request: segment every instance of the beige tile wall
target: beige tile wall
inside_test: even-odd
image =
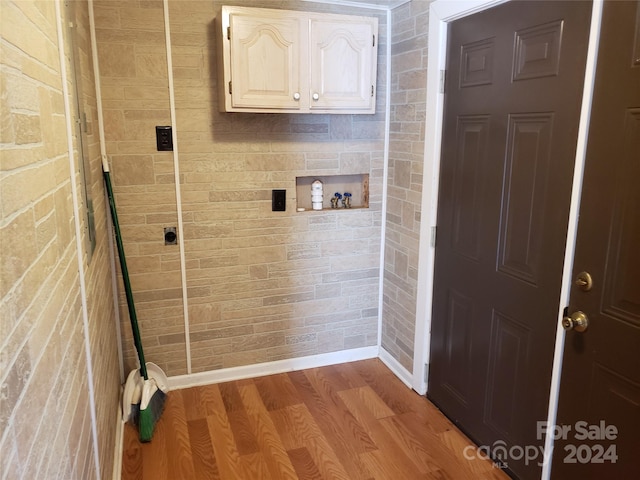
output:
[[[414,339],[416,309],[419,236],[423,177],[427,52],[428,14],[429,0],[415,0],[392,11],[392,52],[391,114],[389,158],[388,202],[386,224],[382,337],[382,346],[411,373],[413,369]]]
[[[245,115],[217,113],[215,89],[215,58],[212,25],[215,3],[171,0],[173,52],[185,228],[193,369],[199,371],[376,344],[377,294],[382,195],[384,98],[379,98],[376,116]],[[54,3],[22,0],[2,3],[0,55],[1,107],[0,114],[0,310],[0,469],[7,478],[93,478],[95,473],[73,218]],[[148,354],[172,375],[186,372],[183,320],[177,249],[162,245],[162,226],[177,224],[172,155],[155,151],[153,127],[170,123],[160,0],[98,0],[96,7],[107,138],[136,296]],[[394,11],[393,80],[388,229],[382,345],[410,370],[411,366],[420,196],[424,89],[427,2],[415,1]],[[85,273],[100,459],[104,479],[111,476],[118,371],[114,339],[103,194],[86,20],[86,1],[80,3],[81,56],[91,161],[91,179],[97,229],[97,247]],[[329,213],[295,213],[295,176],[366,172],[371,174],[371,209]],[[270,212],[270,189],[287,188],[288,212]],[[384,24],[382,18],[378,91],[384,92]],[[301,8],[300,2],[262,2],[259,6]],[[122,309],[125,343],[131,344],[127,316]],[[325,10],[363,14],[361,10],[324,6]],[[133,350],[126,344],[128,368],[133,364]]]
[[[380,239],[383,170],[384,97],[378,97],[378,114],[361,116],[232,114],[219,113],[216,89],[216,40],[213,33],[214,14],[223,1],[170,1],[170,13],[180,172],[186,260],[192,367],[197,372],[373,345],[377,342]],[[106,135],[118,186],[116,190],[132,272],[147,358],[160,364],[170,375],[186,373],[184,336],[177,247],[162,246],[162,226],[176,224],[173,172],[169,155],[155,153],[154,126],[169,123],[160,2],[120,2],[98,1],[98,39],[107,114],[114,129]],[[295,208],[295,176],[346,174],[370,173],[370,209],[348,211],[296,213]],[[287,189],[287,212],[271,212],[271,189]],[[298,9],[315,7],[311,3],[245,1],[245,5]],[[382,18],[378,92],[384,92],[384,22]],[[324,10],[363,14],[362,10],[325,5]]]
[[[155,126],[170,125],[167,67],[162,0],[134,1],[99,0],[94,3],[105,127],[105,136],[126,258],[132,286],[136,311],[144,337],[143,344],[147,360],[156,362],[169,374],[186,373],[186,362],[179,251],[177,246],[164,246],[164,226],[177,226],[177,212],[172,152],[156,152]],[[136,368],[136,357],[121,276],[118,270],[123,342],[126,370]]]
[[[98,446],[102,479],[111,478],[116,431],[116,417],[120,402],[120,372],[117,348],[118,339],[115,324],[107,223],[111,221],[107,214],[108,206],[106,202],[102,171],[95,82],[90,34],[88,1],[76,1],[68,3],[72,8],[66,11],[75,18],[76,36],[78,46],[77,73],[78,81],[82,82],[82,97],[80,106],[86,117],[85,152],[89,158],[88,188],[90,189],[95,219],[95,249],[85,272],[85,282],[86,288],[92,369],[96,403],[96,422],[99,440]],[[83,221],[83,231],[86,235],[84,217],[80,216]]]
[[[44,478],[87,479],[96,478],[96,460],[92,435],[87,368],[70,173],[54,1],[2,2],[0,18],[0,77],[1,99],[0,134],[0,468],[2,478],[21,479]],[[103,478],[111,477],[119,388],[119,377],[111,295],[102,183],[98,172],[100,159],[95,132],[95,95],[93,91],[87,30],[86,2],[78,2],[81,61],[85,69],[83,103],[88,114],[88,144],[94,173],[91,187],[95,204],[98,233],[97,248],[86,270],[90,350],[93,364],[99,460]]]
[[[218,113],[216,77],[217,40],[212,33],[214,13],[224,2],[172,2],[170,11],[179,134],[187,260],[194,265],[188,271],[192,358],[194,372],[374,345],[377,341],[378,292],[383,154],[384,101],[378,101],[378,115],[350,116]],[[295,176],[371,173],[371,201],[369,210],[296,213]],[[287,190],[287,212],[271,212],[271,192],[271,188]],[[280,8],[309,8],[299,2],[277,2]],[[243,2],[252,6],[273,6],[273,2]]]

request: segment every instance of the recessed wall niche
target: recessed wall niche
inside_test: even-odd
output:
[[[322,210],[333,210],[331,199],[334,198],[336,193],[344,197],[344,193],[350,193],[351,209],[369,208],[369,174],[350,174],[348,175],[312,176],[296,177],[296,204],[298,211],[320,211],[312,209],[312,183],[316,180],[320,180],[323,185],[323,197]],[[342,201],[339,201],[336,210],[348,210],[343,205]]]

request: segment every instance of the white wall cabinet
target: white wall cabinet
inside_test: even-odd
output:
[[[378,19],[374,17],[328,14],[257,8],[224,6],[218,16],[219,48],[218,80],[220,92],[220,110],[231,112],[313,113],[375,113]]]

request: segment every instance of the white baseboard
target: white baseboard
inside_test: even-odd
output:
[[[112,480],[121,480],[122,476],[122,462],[123,448],[124,426],[122,415],[122,407],[120,402],[117,409],[117,417],[115,441]]]
[[[387,351],[381,346],[379,352],[379,357],[384,364],[404,383],[410,388],[413,388],[412,384],[413,380],[413,375],[403,366]]]
[[[305,369],[325,366],[354,361],[375,358],[379,355],[379,346],[372,346],[304,357],[281,360],[252,365],[243,366],[177,376],[169,377],[169,386],[171,390],[187,388],[195,386],[226,382]]]

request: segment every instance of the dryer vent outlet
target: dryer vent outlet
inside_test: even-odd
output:
[[[165,245],[176,245],[177,243],[177,238],[176,227],[165,227],[164,230],[164,241]]]

